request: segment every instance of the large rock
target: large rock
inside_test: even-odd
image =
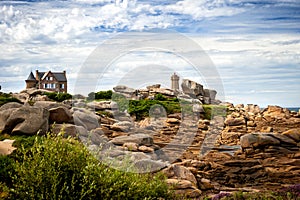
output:
[[[77,126],[72,124],[56,124],[51,127],[51,131],[52,133],[57,135],[60,134],[64,136],[65,137],[70,137],[68,136],[75,137],[80,137],[78,136],[88,137],[88,133],[86,129],[85,128],[81,126]]]
[[[60,107],[49,109],[50,114],[49,118],[50,122],[55,122],[59,124],[71,122],[73,118],[72,119],[72,115],[70,111],[65,107],[60,106]]]
[[[167,165],[167,164],[163,162],[159,161],[157,161],[149,159],[143,159],[141,160],[137,160],[134,164],[135,168],[137,169],[139,173],[143,173],[156,172],[168,166]]]
[[[2,141],[0,141],[0,155],[8,155],[12,153],[16,148],[13,145],[13,144],[15,140],[12,140],[6,139]]]
[[[122,136],[116,137],[112,139],[112,143],[118,145],[124,145],[122,144],[132,142],[138,144],[140,146],[142,145],[149,146],[153,145],[153,138],[151,136],[144,134],[132,134],[134,135],[126,136]]]
[[[195,98],[199,96],[204,96],[204,94],[203,85],[202,85],[198,83],[187,79],[183,79],[181,84],[182,90],[184,94],[187,94],[192,97]]]
[[[297,144],[298,143],[286,135],[275,133],[273,134],[272,135],[272,136],[279,140],[281,143],[282,144],[287,144],[294,145],[296,146]]]
[[[206,89],[204,89],[204,97],[207,97],[211,100],[215,100],[215,99],[217,92],[216,90]]]
[[[250,133],[252,134],[247,134],[242,136],[240,140],[241,147],[244,148],[260,147],[265,146],[275,146],[280,144],[280,140],[272,136],[272,134],[268,133]]]
[[[174,91],[170,89],[164,88],[153,88],[148,92],[151,92],[149,93],[153,95],[157,94],[161,94],[169,97],[174,97],[175,95]]]
[[[37,101],[39,102],[35,102],[34,105],[35,107],[39,107],[44,108],[48,110],[55,108],[62,107],[71,108],[71,106],[65,104],[52,101]]]
[[[300,128],[294,128],[296,129],[291,129],[282,133],[283,135],[287,136],[297,142],[300,142]]]
[[[245,111],[249,112],[250,113],[256,114],[260,113],[260,107],[257,105],[251,104],[249,104],[244,107]]]
[[[136,96],[137,93],[135,89],[127,87],[128,86],[121,85],[119,85],[113,88],[113,90],[117,93],[124,95],[126,98],[130,98],[134,96]]]
[[[111,110],[111,103],[113,102],[109,101],[104,101],[96,102],[98,101],[95,101],[87,103],[87,107],[91,108],[95,110]]]
[[[264,112],[263,113],[263,117],[268,121],[273,121],[275,119],[289,119],[290,117],[290,111],[286,109],[284,109],[278,106],[271,106],[269,105],[267,109],[266,108]]]
[[[193,186],[191,182],[187,180],[171,179],[167,179],[166,181],[168,185],[172,186],[175,189],[183,189],[192,188]]]
[[[14,108],[19,108],[23,106],[22,104],[15,102],[10,102],[8,103],[7,103],[3,105],[0,107],[0,111],[1,111]]]
[[[197,181],[195,177],[189,169],[183,166],[175,164],[172,164],[167,168],[162,171],[168,178],[174,178],[182,180],[189,180],[193,185],[197,185]]]
[[[38,133],[38,134],[43,135],[41,134],[46,134],[48,130],[48,123],[49,113],[50,112],[45,109],[37,107],[28,106],[24,106],[17,109],[12,109],[14,110],[9,109],[5,111],[12,111],[6,121],[5,124],[3,132],[11,134],[15,134],[34,135]],[[8,113],[6,113],[6,118],[8,115]]]
[[[228,116],[224,122],[226,125],[231,126],[245,125],[246,123],[245,119],[243,117],[235,118],[229,116],[229,118]]]
[[[128,121],[121,121],[123,122],[118,122],[113,124],[113,125],[110,126],[110,129],[116,131],[122,131],[126,132],[131,128],[133,127],[133,123],[132,123]]]
[[[88,130],[96,129],[96,128],[100,127],[99,121],[100,119],[97,115],[92,112],[91,112],[87,110],[82,109],[80,110],[75,110],[73,114],[74,123],[75,125],[82,126]]]
[[[145,87],[148,89],[146,90],[149,90],[156,89],[161,87],[161,85],[159,84],[155,84],[153,85]]]

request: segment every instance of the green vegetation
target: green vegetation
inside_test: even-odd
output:
[[[106,91],[100,91],[96,93],[90,93],[88,99],[91,100],[95,99],[100,100],[106,100],[110,99],[116,102],[120,111],[124,112],[126,110],[130,115],[135,116],[137,120],[141,120],[145,118],[145,117],[149,117],[149,113],[150,109],[157,105],[162,106],[165,110],[167,114],[179,113],[183,112],[187,115],[193,115],[192,108],[193,104],[190,102],[182,100],[175,98],[168,98],[161,94],[156,94],[153,101],[149,99],[135,100],[129,100],[124,96],[120,94],[114,93],[110,90]],[[210,119],[214,116],[226,116],[227,112],[227,106],[209,105],[203,105],[204,111],[205,109],[205,114],[204,119]]]
[[[169,101],[170,100],[165,101],[153,100],[149,100],[145,99],[147,100],[130,100],[129,103],[129,107],[128,111],[130,115],[135,115],[137,120],[140,120],[144,118],[149,116],[149,112],[152,106],[157,105],[161,105],[165,110],[167,114],[178,113],[182,112],[181,111],[181,107],[179,102]]]
[[[227,115],[228,109],[226,106],[214,105],[203,105],[203,108],[205,112],[204,117],[206,119],[212,119],[214,115],[215,116],[223,116],[225,117]]]
[[[45,95],[49,98],[55,101],[61,102],[65,100],[73,98],[72,97],[72,95],[68,93],[64,93],[50,92],[46,92],[42,93]]]
[[[20,147],[15,155],[11,156],[0,156],[0,199],[160,199],[174,199],[173,195],[169,190],[162,175],[156,175],[132,173],[112,169],[101,163],[77,140],[70,138],[65,139],[59,136],[55,137],[49,135],[42,137],[34,137],[34,144],[28,148]]]
[[[0,106],[1,106],[7,103],[12,102],[16,102],[21,103],[19,100],[11,96],[11,94],[4,93],[0,92]]]
[[[88,98],[86,99],[91,100],[95,100],[93,99],[97,100],[101,99],[102,100],[107,100],[111,99],[113,94],[112,90],[107,90],[109,91],[101,91],[94,93],[96,92],[92,92],[88,94]]]

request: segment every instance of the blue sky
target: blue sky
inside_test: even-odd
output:
[[[252,103],[264,106],[269,104],[289,107],[300,106],[300,1],[296,0],[180,0],[171,0],[167,1],[155,0],[73,0],[66,1],[54,0],[36,0],[6,1],[0,0],[0,83],[4,92],[17,92],[25,88],[25,80],[30,71],[37,69],[42,71],[46,70],[59,71],[66,69],[68,73],[69,89],[70,93],[76,93],[75,85],[78,75],[87,59],[97,46],[119,34],[129,31],[136,31],[140,32],[156,29],[172,30],[182,34],[197,43],[207,54],[217,70],[223,84],[224,92],[220,98],[225,101],[236,103]],[[138,78],[145,76],[146,81],[136,87],[140,87],[151,82],[141,70],[147,71],[165,69],[163,78],[167,77],[169,72],[178,71],[183,78],[188,78],[205,84],[205,77],[198,77],[181,57],[164,52],[146,51],[148,52],[135,51],[127,54],[117,59],[97,83],[91,83],[97,85],[96,89],[109,89],[119,83],[130,83],[123,77],[136,68]],[[93,91],[96,87],[90,87],[88,83],[84,91]],[[168,79],[163,85],[169,86]],[[112,44],[111,48],[118,48],[119,43],[116,47]]]

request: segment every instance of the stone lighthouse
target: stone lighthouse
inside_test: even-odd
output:
[[[171,89],[175,91],[179,91],[179,79],[180,79],[178,75],[175,73],[171,76]]]

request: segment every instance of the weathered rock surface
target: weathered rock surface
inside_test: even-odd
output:
[[[280,141],[276,138],[271,135],[273,134],[263,133],[251,133],[253,134],[248,134],[241,137],[240,143],[242,148],[248,148],[264,146],[269,145],[275,145],[275,146],[280,144]]]
[[[3,105],[0,107],[0,111],[7,110],[8,109],[19,108],[23,106],[22,104],[14,102],[10,102],[8,103],[7,103]]]
[[[183,93],[186,94],[190,95],[191,97],[195,98],[199,96],[203,96],[204,94],[204,92],[203,85],[202,85],[198,83],[187,79],[183,79],[182,82],[181,86],[182,88]]]
[[[136,160],[138,161],[134,162],[134,167],[137,168],[138,172],[142,173],[151,172],[155,172],[159,171],[164,168],[167,167],[167,164],[164,162],[159,161],[150,159],[142,159],[140,160]]]
[[[72,107],[70,106],[65,104],[52,101],[37,101],[39,102],[35,102],[34,105],[35,107],[39,107],[49,110],[55,108],[61,107],[65,107],[65,108],[69,109]]]
[[[13,142],[16,140],[12,140],[6,139],[2,141],[0,141],[0,155],[8,155],[12,153],[16,148],[13,146]]]
[[[47,133],[48,129],[48,123],[49,113],[50,112],[45,109],[37,107],[25,106],[21,106],[23,107],[13,109],[9,109],[1,111],[0,124],[0,128],[2,128],[2,133],[15,134],[34,135],[38,133],[42,135]]]
[[[113,144],[119,145],[123,145],[125,143],[131,142],[140,145],[150,146],[153,145],[153,138],[148,135],[144,134],[132,134],[134,135],[126,136],[122,136],[116,137],[111,140]]]
[[[300,128],[294,128],[296,129],[292,129],[284,132],[282,134],[287,136],[292,139],[296,142],[300,142]]]
[[[78,138],[80,136],[88,137],[88,132],[85,128],[81,126],[77,126],[73,124],[55,124],[55,125],[51,127],[51,132],[57,135],[58,134],[60,134],[64,136],[65,137],[71,136],[72,137]]]
[[[97,128],[100,126],[99,122],[100,118],[92,112],[86,111],[88,110],[84,110],[80,109],[82,110],[75,110],[73,114],[74,124],[80,126],[81,126],[87,129],[88,130],[96,129]]]
[[[53,123],[55,122],[59,124],[62,123],[68,123],[72,122],[73,119],[72,114],[66,107],[60,106],[58,107],[49,109],[50,114],[49,119],[51,123]]]
[[[134,125],[133,123],[126,121],[121,121],[123,122],[118,122],[113,124],[113,125],[110,126],[110,129],[114,131],[122,131],[126,132],[130,130]]]

